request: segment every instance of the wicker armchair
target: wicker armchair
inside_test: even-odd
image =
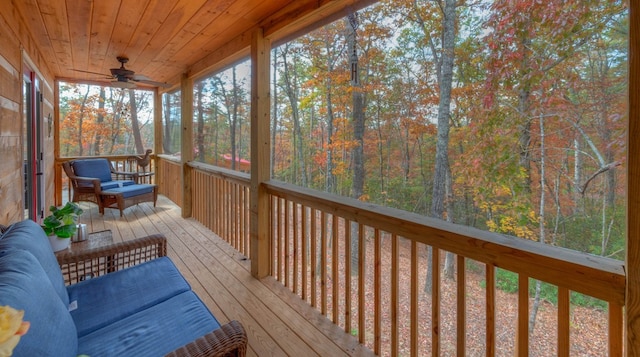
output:
[[[82,280],[89,274],[93,277],[110,273],[163,256],[167,255],[167,245],[166,238],[162,235],[153,235],[100,247],[80,252],[66,251],[56,256],[67,285],[76,283]],[[241,324],[237,321],[233,320],[213,331],[171,352],[166,356],[245,356],[248,341],[246,332]]]
[[[157,197],[157,185],[149,184],[140,184],[138,174],[134,172],[121,172],[115,171],[110,161],[104,158],[82,159],[62,163],[64,170],[70,180],[73,191],[72,202],[87,201],[96,203],[99,207],[99,212],[104,215],[104,208],[113,208],[120,210],[120,216],[123,216],[123,210],[133,205],[143,202],[153,202],[155,208]]]
[[[77,176],[73,168],[73,161],[66,161],[62,163],[63,170],[68,177],[73,191],[72,201],[75,202],[85,201],[100,204],[100,199],[99,194],[101,191],[101,179],[94,177],[85,177]],[[134,182],[138,182],[137,172],[119,172],[114,169],[112,164],[108,160],[104,159],[108,165],[110,173],[119,179],[130,180]]]

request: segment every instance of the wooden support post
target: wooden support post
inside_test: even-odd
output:
[[[187,163],[193,160],[193,80],[185,74],[181,78],[181,121],[182,125],[181,142],[181,162],[183,170],[182,175],[183,198],[181,207],[182,211],[182,217],[185,218],[191,217],[192,213],[192,206],[191,171]]]
[[[60,95],[59,80],[54,80],[54,87],[53,91],[54,99],[53,121],[54,153],[54,206],[61,206],[63,201],[62,196],[63,195],[62,188],[62,172],[61,167],[58,163],[58,159],[60,158],[60,126],[59,124],[60,120],[59,116],[60,110]]]
[[[163,143],[163,123],[162,116],[163,112],[162,107],[162,94],[156,89],[154,93],[154,144],[153,148],[154,158],[154,165],[152,166],[155,170],[154,178],[155,182],[159,188],[163,187],[159,184],[162,182],[161,172],[158,168],[158,154],[162,153]]]
[[[629,84],[628,93],[629,99],[627,164],[628,179],[627,225],[626,284],[625,321],[626,327],[625,355],[630,356],[640,356],[640,139],[640,58],[636,52],[640,50],[640,4],[636,1],[629,1],[629,57]]]
[[[250,224],[251,249],[250,254],[252,275],[258,279],[269,275],[270,258],[269,197],[262,184],[270,178],[270,57],[270,41],[264,37],[262,28],[252,32],[251,43],[251,57],[252,65],[251,88],[252,97],[251,110],[251,186],[250,207],[251,213]]]

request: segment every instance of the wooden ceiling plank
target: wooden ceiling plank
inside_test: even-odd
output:
[[[180,35],[176,36],[174,43],[166,47],[168,51],[161,54],[160,58],[168,58],[170,62],[173,62],[182,64],[182,71],[186,71],[188,66],[183,64],[192,62],[196,59],[200,59],[205,57],[217,47],[223,45],[226,41],[222,35],[230,32],[234,34],[241,33],[254,27],[257,23],[251,23],[245,20],[244,14],[252,9],[256,2],[251,0],[243,1],[226,1],[215,6],[214,12],[211,12],[207,8],[203,8],[197,16],[185,26],[185,30]],[[151,63],[152,70],[158,70],[162,63]],[[274,6],[279,2],[273,1],[270,3]],[[193,27],[194,22],[199,24]],[[212,16],[206,16],[209,12]]]
[[[72,58],[71,43],[65,0],[38,0],[38,6],[43,19],[44,24],[57,59],[58,66],[62,71],[66,68],[70,68],[73,64]]]
[[[245,51],[251,31],[257,27],[264,28],[266,36],[272,40],[292,35],[337,12],[345,13],[345,9],[358,8],[375,0],[177,0],[173,2],[162,0],[22,0],[18,1],[3,1],[0,8],[18,13],[27,25],[23,31],[30,33],[55,78],[105,80],[73,69],[109,74],[109,69],[118,66],[114,56],[125,55],[131,59],[126,67],[158,81],[170,81],[179,77],[180,73],[206,70],[205,66],[221,62],[220,56],[227,55],[237,59],[238,54]]]
[[[141,53],[136,57],[131,59],[131,68],[137,68],[142,73],[142,68],[146,67],[151,61],[167,61],[158,56],[172,39],[182,28],[198,11],[207,1],[205,0],[179,0],[175,6],[162,23],[158,30],[147,44]],[[145,75],[152,75],[155,73],[145,73]]]
[[[116,59],[117,56],[130,56],[126,51],[137,30],[141,23],[142,15],[148,10],[149,0],[137,0],[135,1],[125,1],[120,8],[115,22],[115,26],[107,52],[107,58],[105,58],[105,67],[113,68],[120,66]]]
[[[130,65],[133,65],[140,56],[140,55],[163,24],[165,20],[173,10],[173,6],[168,6],[166,0],[150,0],[145,11],[140,17],[138,27],[133,35],[124,51],[130,58]]]
[[[38,48],[45,59],[50,68],[54,73],[60,70],[55,50],[50,37],[47,31],[42,14],[36,0],[24,0],[15,2],[7,1],[2,1],[2,13],[7,14],[14,11],[14,5],[16,11],[19,13],[23,20],[28,25],[26,29],[34,39]],[[21,26],[17,22],[10,25],[14,30]],[[10,20],[10,16],[4,16]],[[4,9],[5,6],[9,8]]]
[[[93,11],[91,21],[89,56],[89,66],[90,70],[100,73],[109,73],[107,69],[117,64],[110,58],[108,51],[115,27],[117,17],[122,1],[120,0],[102,0],[100,1],[93,1]]]
[[[66,70],[74,69],[87,71],[90,70],[99,70],[96,68],[89,68],[89,53],[92,7],[92,2],[86,1],[79,1],[68,0],[66,7],[67,15],[69,26],[69,34],[72,39],[71,44],[72,66]],[[59,76],[68,76],[72,74],[65,71]]]

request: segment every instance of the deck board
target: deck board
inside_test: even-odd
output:
[[[87,224],[89,232],[112,229],[114,241],[123,241],[137,237],[158,233],[164,234],[169,242],[168,254],[199,296],[221,323],[234,319],[240,321],[247,331],[249,343],[248,356],[330,356],[353,355],[361,356],[374,355],[371,351],[357,343],[356,339],[346,333],[271,277],[258,280],[250,275],[250,261],[205,227],[195,220],[182,218],[180,208],[163,196],[159,196],[157,207],[145,202],[126,209],[122,218],[117,210],[107,209],[104,215],[99,215],[96,204],[80,203],[85,211],[80,222]]]

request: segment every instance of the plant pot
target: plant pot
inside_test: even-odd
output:
[[[71,242],[71,238],[60,238],[54,235],[50,235],[49,237],[48,235],[49,241],[54,252],[57,252],[68,248]]]

